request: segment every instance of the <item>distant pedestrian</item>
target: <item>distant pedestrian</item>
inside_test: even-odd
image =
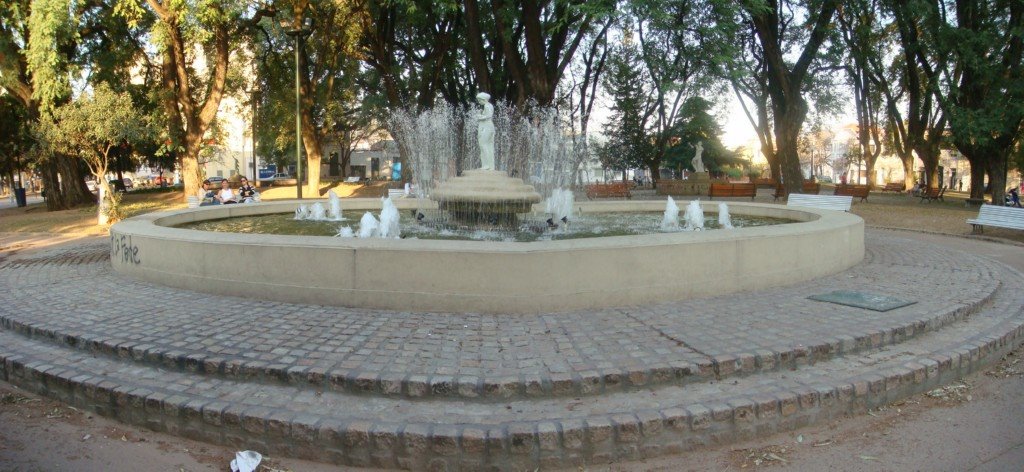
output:
[[[958,191],[962,191],[963,189],[963,181],[964,180],[960,179],[957,184],[958,186]]]
[[[1009,190],[1010,202],[1010,206],[1015,207],[1021,208],[1022,206],[1020,202],[1020,196],[1018,191],[1016,188],[1012,188]]]

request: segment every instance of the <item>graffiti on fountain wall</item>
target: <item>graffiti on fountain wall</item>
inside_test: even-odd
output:
[[[134,265],[138,265],[142,262],[139,256],[139,247],[133,244],[131,235],[124,235],[111,232],[110,236],[111,242],[111,261],[120,260],[121,263],[127,264],[130,263]]]

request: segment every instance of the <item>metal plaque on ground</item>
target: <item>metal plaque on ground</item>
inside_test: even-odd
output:
[[[916,303],[916,301],[907,301],[887,296],[863,292],[844,290],[836,290],[828,293],[813,295],[807,299],[867,309],[880,312],[888,311]]]

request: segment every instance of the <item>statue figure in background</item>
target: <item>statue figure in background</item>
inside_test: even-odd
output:
[[[696,148],[696,152],[694,157],[692,161],[692,165],[695,173],[703,173],[707,171],[702,160],[703,145],[701,141],[698,141]]]
[[[477,96],[477,101],[482,107],[477,117],[478,121],[478,137],[481,165],[481,169],[486,170],[494,170],[494,145],[495,129],[493,121],[494,107],[489,103],[490,95],[481,91]]]

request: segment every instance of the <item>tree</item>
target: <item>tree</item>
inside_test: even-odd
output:
[[[72,155],[76,155],[84,161],[109,199],[113,195],[106,178],[111,162],[112,154],[119,148],[127,148],[134,144],[151,140],[152,135],[146,119],[136,108],[128,93],[115,93],[107,84],[98,84],[91,93],[56,108],[51,116],[46,116],[39,122],[38,135],[51,152],[62,152]]]
[[[108,72],[118,68],[125,69],[131,61],[122,60],[137,51],[132,48],[111,48],[105,39],[132,40],[125,27],[109,19],[109,5],[101,1],[91,2],[73,2],[69,0],[16,0],[0,3],[0,88],[20,102],[25,111],[27,120],[34,122],[54,108],[70,100],[70,78],[86,69],[95,77],[106,77]],[[94,196],[85,185],[83,171],[77,159],[58,153],[47,155],[36,163],[47,192],[46,204],[49,211],[60,210],[94,202]]]
[[[650,107],[647,93],[644,88],[644,73],[641,68],[641,60],[636,47],[628,34],[622,44],[616,47],[609,62],[604,87],[612,102],[611,107],[612,114],[602,128],[607,141],[599,146],[598,155],[603,167],[621,171],[625,181],[627,169],[640,167],[646,158],[652,151],[651,139],[647,132],[646,121]]]
[[[556,89],[578,48],[596,24],[604,23],[604,18],[614,12],[616,2],[608,0],[589,1],[577,0],[522,0],[518,1],[496,0],[464,0],[462,18],[465,24],[465,53],[476,85],[496,98],[521,106],[531,101],[541,106],[552,105],[556,95]]]
[[[356,56],[362,26],[356,10],[359,6],[350,1],[315,2],[298,0],[289,2],[280,2],[276,13],[299,23],[306,16],[316,19],[310,38],[302,42],[299,67],[302,131],[302,140],[308,164],[306,194],[313,196],[320,196],[319,183],[324,141],[340,127],[348,127],[354,112],[359,106],[359,63]],[[253,28],[258,85],[262,92],[259,99],[263,115],[261,120],[265,136],[294,136],[294,120],[295,66],[293,40],[278,27],[265,28],[257,22]]]
[[[809,71],[829,33],[837,6],[836,0],[809,1],[766,0],[744,3],[743,8],[756,35],[758,48],[765,65],[767,89],[771,102],[775,144],[787,193],[800,193],[802,189],[802,177],[797,149],[799,132],[809,110],[809,105],[804,96],[804,89]],[[794,12],[799,9],[805,21],[803,25],[792,24],[802,18]],[[795,62],[787,61],[787,57],[792,55],[797,58]]]
[[[118,11],[134,24],[147,21],[150,14],[156,19],[151,32],[159,51],[162,74],[162,100],[171,146],[180,159],[179,167],[184,183],[184,197],[197,194],[202,180],[202,170],[199,164],[200,154],[206,145],[206,135],[214,121],[226,89],[233,28],[241,25],[240,18],[244,3],[230,0],[215,0],[203,2],[158,0],[119,0]],[[197,53],[203,56],[206,70],[198,69],[195,64]]]
[[[4,178],[13,186],[15,173],[20,172],[27,163],[26,158],[29,151],[33,144],[30,133],[27,113],[22,104],[9,95],[0,95],[0,177]]]
[[[684,102],[680,110],[679,115],[670,133],[670,142],[673,143],[666,154],[668,164],[679,169],[686,168],[693,171],[692,159],[695,155],[697,142],[701,142],[704,150],[701,158],[709,171],[721,171],[724,165],[738,163],[735,152],[726,148],[721,141],[722,129],[715,116],[711,114],[712,103],[703,97],[691,97]]]
[[[878,0],[857,0],[844,3],[837,16],[843,40],[847,48],[844,67],[850,85],[854,93],[854,101],[858,124],[857,133],[859,153],[865,163],[868,187],[874,184],[874,166],[882,150],[881,139],[882,128],[881,124],[882,94],[877,83],[873,76],[872,64],[878,62],[881,55],[882,33],[879,28],[881,9]]]
[[[983,178],[987,173],[994,202],[1001,202],[1004,196],[1009,156],[1020,139],[1024,122],[1024,1],[1006,1],[973,0],[926,2],[922,0],[905,4],[898,2],[894,10],[923,36],[914,52],[919,65],[930,79],[929,89],[935,96],[949,120],[953,142],[971,164],[971,198],[983,198]]]

